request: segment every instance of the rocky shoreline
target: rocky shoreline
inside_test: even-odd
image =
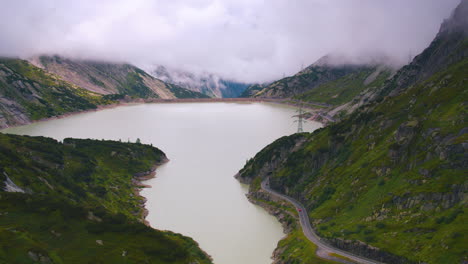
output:
[[[141,195],[141,192],[143,188],[151,188],[151,186],[143,183],[143,182],[151,179],[156,177],[156,169],[160,166],[170,161],[166,157],[164,160],[155,164],[150,170],[143,172],[138,173],[134,175],[132,182],[134,185],[134,195],[140,198],[141,199],[141,203],[139,205],[140,208],[142,213],[141,212],[140,221],[142,222],[146,225],[150,227],[151,227],[149,223],[146,219],[147,216],[149,212],[146,208],[145,205],[147,201],[147,199]]]
[[[299,220],[297,215],[293,213],[273,205],[261,201],[272,201],[287,206],[289,205],[286,202],[271,195],[263,190],[260,190],[255,192],[250,192],[246,195],[248,200],[252,203],[261,207],[265,210],[271,215],[275,217],[282,225],[285,236],[279,241],[277,246],[273,252],[271,257],[273,261],[272,264],[289,264],[279,257],[284,252],[285,248],[281,248],[279,245],[280,241],[286,238],[297,227],[297,223]],[[290,219],[295,219],[291,222]]]
[[[282,225],[285,236],[283,239],[278,242],[278,245],[273,252],[271,257],[273,260],[272,264],[290,264],[290,262],[281,258],[282,254],[287,250],[287,246],[285,247],[280,247],[279,245],[282,240],[286,239],[289,234],[296,230],[300,230],[299,220],[298,215],[289,211],[267,203],[261,201],[271,201],[286,207],[291,205],[283,200],[271,195],[263,190],[260,190],[255,192],[249,192],[247,195],[248,200],[252,203],[261,207],[267,211],[271,215],[275,217]],[[355,262],[349,262],[344,259],[329,255],[328,252],[323,252],[319,249],[314,253],[320,258],[335,261],[343,263],[349,263],[351,264]]]
[[[153,165],[153,167],[149,170],[144,172],[136,173],[133,178],[133,183],[135,187],[134,190],[134,194],[141,199],[142,202],[138,205],[141,209],[142,213],[141,214],[140,221],[150,228],[153,228],[146,219],[149,212],[145,206],[147,199],[141,195],[141,190],[144,188],[149,188],[153,187],[142,182],[152,179],[156,177],[156,169],[162,165],[170,161],[167,157],[163,160]],[[212,256],[205,251],[201,248],[200,249],[212,262],[213,260]],[[200,245],[194,240],[198,247]],[[192,263],[195,264],[197,263]]]

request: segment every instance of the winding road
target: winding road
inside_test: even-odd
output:
[[[292,198],[285,195],[279,193],[273,190],[269,186],[269,178],[268,178],[261,182],[261,188],[265,191],[271,194],[289,202],[294,205],[298,212],[301,226],[304,234],[308,239],[318,247],[317,251],[317,255],[321,257],[326,257],[330,259],[344,263],[351,263],[351,262],[338,258],[329,256],[329,253],[334,253],[347,258],[357,263],[368,264],[385,264],[359,256],[353,254],[336,248],[322,241],[322,240],[314,231],[311,226],[306,209],[296,200]]]

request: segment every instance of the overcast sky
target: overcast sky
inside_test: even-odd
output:
[[[436,34],[443,19],[448,17],[460,0],[185,0],[82,0],[76,1],[54,0],[4,0],[0,12],[0,55],[27,57],[41,53],[54,53],[68,56],[130,62],[140,66],[160,64],[192,71],[207,71],[240,81],[257,82],[270,80],[294,73],[328,53],[339,53],[362,58],[384,53],[399,62],[406,62],[410,53],[415,55],[428,45]]]

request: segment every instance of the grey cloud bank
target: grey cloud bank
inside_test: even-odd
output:
[[[302,65],[306,66],[328,53],[337,53],[361,60],[371,57],[386,55],[396,64],[406,63],[409,55],[416,55],[434,38],[443,19],[448,17],[460,0],[296,0],[290,1],[272,0],[268,1],[252,0],[132,0],[102,1],[84,0],[78,1],[21,0],[17,1],[3,1],[0,13],[0,55],[27,57],[39,54],[57,54],[79,58],[129,62],[144,67],[157,64],[195,72],[211,72],[230,79],[248,82],[261,82],[279,78],[299,71]]]

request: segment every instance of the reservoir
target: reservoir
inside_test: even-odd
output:
[[[157,169],[156,178],[144,182],[153,187],[144,189],[141,194],[147,199],[146,207],[149,212],[147,219],[152,227],[163,230],[170,230],[193,238],[199,243],[202,249],[212,256],[216,264],[268,264],[272,262],[270,257],[278,242],[284,235],[280,223],[261,208],[250,203],[245,196],[248,187],[242,185],[233,177],[256,153],[276,139],[297,132],[297,124],[293,122],[296,108],[275,104],[255,103],[159,103],[157,104],[137,104],[74,115],[66,118],[46,121],[20,127],[6,129],[1,132],[38,136],[47,136],[61,140],[68,137],[118,140],[135,142],[138,138],[144,144],[152,144],[165,152],[170,161]],[[319,123],[307,121],[304,125],[304,131],[310,132],[320,127]]]

